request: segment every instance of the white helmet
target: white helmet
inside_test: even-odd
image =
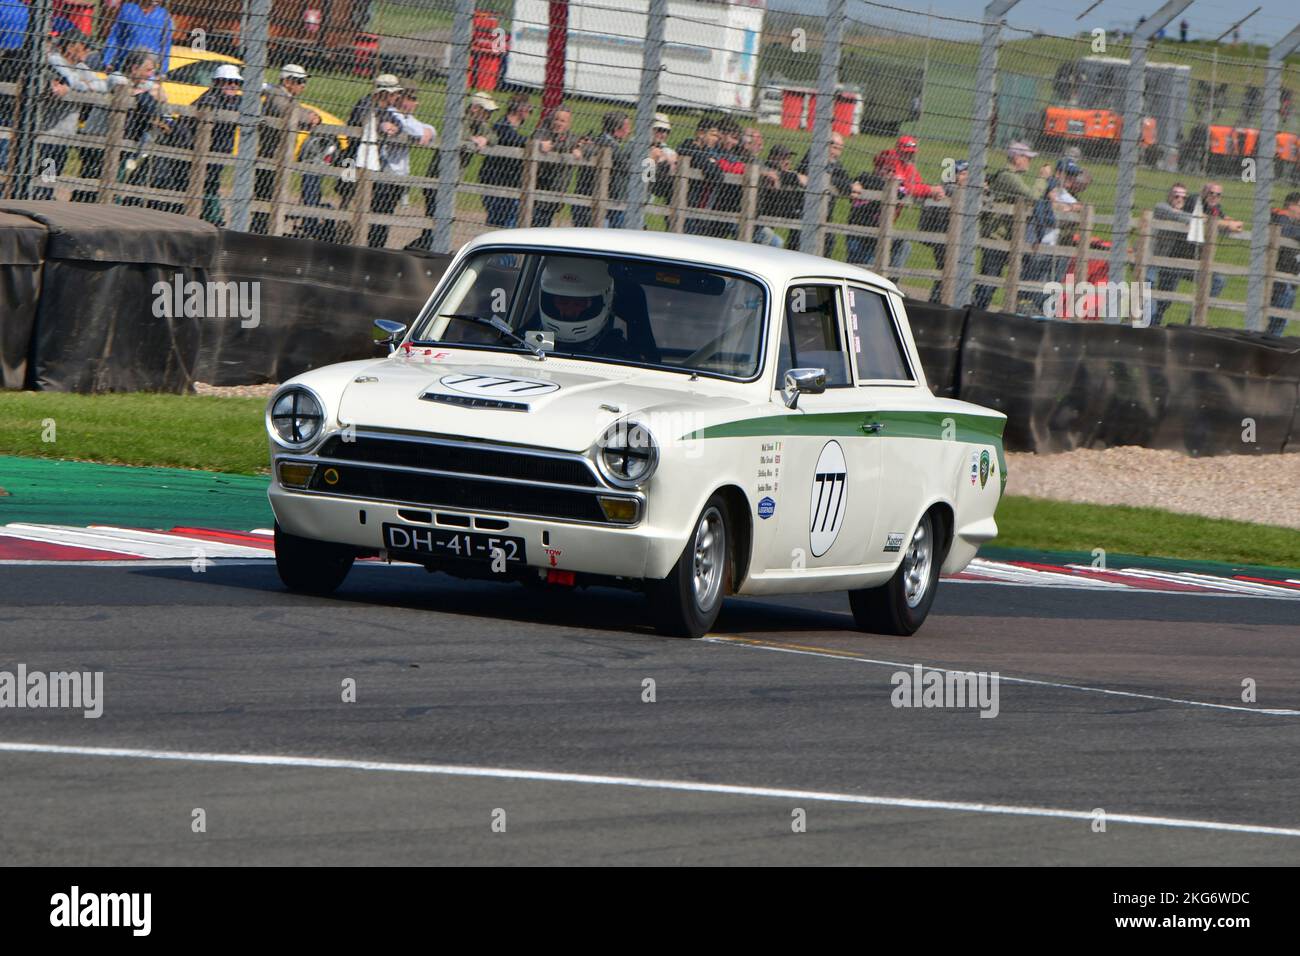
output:
[[[552,332],[557,343],[578,344],[593,340],[606,329],[610,322],[613,293],[613,281],[609,275],[607,264],[597,258],[549,257],[543,269],[541,280],[540,311],[543,330]]]

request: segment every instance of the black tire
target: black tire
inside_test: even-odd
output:
[[[334,592],[347,576],[355,560],[355,552],[350,548],[295,536],[282,530],[277,522],[274,529],[276,568],[281,580],[288,589],[297,592],[323,596]]]
[[[693,639],[701,637],[711,629],[717,618],[728,590],[732,565],[730,523],[725,499],[715,493],[706,503],[696,522],[684,550],[668,576],[661,581],[647,582],[647,595],[653,620],[659,633]]]
[[[898,570],[886,584],[878,587],[849,591],[850,605],[857,628],[866,632],[907,637],[915,633],[924,622],[933,603],[938,584],[939,570],[946,553],[943,524],[931,510],[923,516],[906,547]],[[918,552],[923,545],[928,556],[918,582]],[[918,585],[924,585],[918,593]]]

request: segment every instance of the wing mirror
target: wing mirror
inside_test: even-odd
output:
[[[401,340],[407,328],[405,324],[385,319],[375,319],[374,324],[373,337],[376,348],[386,346],[390,354],[394,351]]]
[[[787,371],[784,377],[784,397],[787,408],[796,409],[800,393],[821,394],[826,390],[826,370],[821,368],[795,368]]]

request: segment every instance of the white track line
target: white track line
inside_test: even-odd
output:
[[[999,674],[999,683],[1011,683],[1146,700],[1190,706],[1270,716],[1300,716],[1300,710],[1259,708],[1183,699],[1096,687],[1010,676]],[[909,671],[919,662],[907,663],[866,658],[847,653],[823,652],[812,649],[792,647],[760,642],[747,638],[736,639],[723,636],[705,636],[703,642],[768,651],[838,660],[844,660],[871,665],[899,668]],[[947,668],[922,664],[926,670],[963,675],[973,673],[970,669]]]
[[[475,778],[485,778],[635,788],[642,789],[931,810],[1089,821],[1095,820],[1094,812],[1045,807],[1008,805],[710,783],[676,780],[460,765],[411,763],[319,757],[172,751],[144,749],[54,745],[19,742],[0,742],[0,752],[169,761],[196,763],[398,773]],[[1300,828],[1292,828],[1169,817],[1107,812],[1104,819],[1110,823],[1295,837],[1300,837]]]

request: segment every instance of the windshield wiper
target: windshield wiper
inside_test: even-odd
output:
[[[488,328],[492,329],[502,336],[508,338],[527,349],[539,358],[544,359],[546,355],[541,348],[516,332],[503,320],[495,316],[482,316],[471,314],[443,314],[441,317],[466,321]]]

